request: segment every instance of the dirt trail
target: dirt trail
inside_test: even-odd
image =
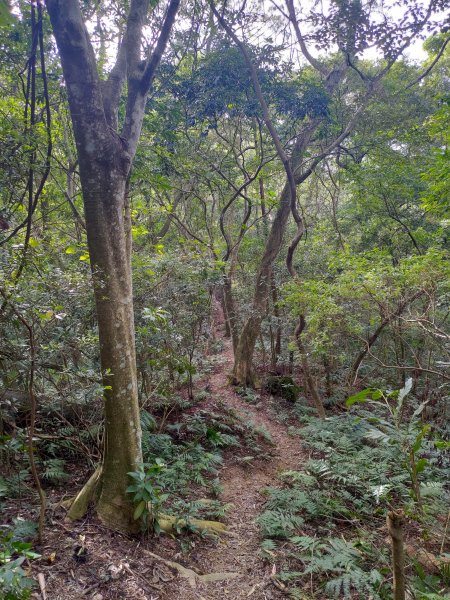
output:
[[[263,493],[264,489],[276,483],[276,474],[283,470],[298,468],[302,458],[302,449],[297,438],[289,437],[286,427],[273,419],[268,404],[268,398],[262,398],[257,407],[248,404],[236,394],[228,381],[228,375],[231,370],[233,359],[230,341],[224,338],[223,364],[212,375],[209,382],[211,397],[224,403],[245,418],[249,418],[255,425],[263,426],[271,435],[274,443],[274,458],[247,465],[233,464],[225,466],[221,474],[221,481],[224,491],[221,499],[225,502],[233,504],[226,517],[229,535],[224,536],[216,546],[202,545],[192,553],[187,566],[203,573],[231,572],[239,574],[234,578],[216,583],[200,584],[194,589],[185,581],[180,581],[166,589],[162,598],[169,600],[181,597],[185,600],[213,600],[227,598],[233,599],[250,598],[257,600],[281,598],[285,596],[275,585],[271,576],[271,568],[259,555],[261,540],[256,519],[262,509],[265,499]]]

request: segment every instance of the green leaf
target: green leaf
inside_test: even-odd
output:
[[[443,450],[450,449],[450,441],[440,440],[434,442],[436,448],[440,450]]]
[[[161,528],[159,522],[155,519],[153,523],[153,529],[155,534],[158,535],[161,533]]]
[[[430,425],[426,424],[417,436],[414,444],[412,448],[412,450],[414,454],[418,452],[421,447],[422,441],[430,429]]]
[[[51,310],[49,310],[44,313],[41,313],[39,314],[39,318],[43,321],[49,321],[53,318],[54,314],[55,313]]]
[[[136,507],[134,512],[133,517],[136,521],[137,520],[140,518],[144,511],[146,507],[146,503],[145,501],[141,501]]]
[[[383,395],[382,391],[376,388],[367,388],[350,397],[346,401],[346,406],[351,406],[356,403],[360,403],[364,402],[369,398],[376,400],[380,399]]]
[[[422,473],[425,469],[426,465],[428,464],[428,460],[424,458],[422,458],[418,460],[416,464],[416,472],[418,473]]]

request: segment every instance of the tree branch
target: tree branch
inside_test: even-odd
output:
[[[120,99],[127,73],[126,38],[124,35],[119,45],[115,64],[106,81],[101,82],[104,107],[106,119],[111,128],[116,131],[118,127],[118,110]]]
[[[180,0],[170,0],[166,15],[157,44],[150,58],[147,62],[141,84],[141,89],[142,93],[146,94],[150,88],[154,78],[156,70],[160,63],[164,52],[179,8]]]
[[[112,153],[111,144],[113,140],[112,136],[108,134],[108,125],[105,115],[103,100],[94,51],[83,18],[78,0],[46,0],[47,9],[49,13],[53,31],[58,47],[66,82],[70,109],[73,119],[73,124],[78,151],[83,150],[80,154],[80,161],[84,156],[88,160],[98,160],[99,156]]]
[[[144,65],[136,58],[136,50],[129,47],[127,51],[128,77],[128,94],[125,121],[121,136],[127,141],[129,154],[132,158],[135,153],[141,129],[147,95],[155,77],[156,70],[160,63],[168,41],[181,0],[170,0],[164,20],[155,49]],[[126,34],[127,40],[132,34],[141,36],[142,27],[133,21],[132,29],[128,29]],[[136,8],[136,15],[133,19],[137,22],[141,9],[142,0],[135,0]]]
[[[322,75],[327,78],[328,72],[325,66],[320,63],[316,58],[311,55],[306,45],[299,26],[294,7],[293,0],[285,0],[289,15],[289,19],[292,24],[294,28],[295,33],[303,55],[314,69],[318,71]]]
[[[371,348],[377,340],[379,336],[385,328],[387,326],[396,318],[400,316],[407,306],[425,293],[425,290],[418,290],[416,293],[400,302],[395,310],[384,318],[369,338],[367,339],[365,348],[362,349],[354,362],[350,372],[350,376],[353,381],[353,385],[355,384],[359,369],[363,360],[368,353],[370,353]]]
[[[265,100],[261,87],[256,69],[245,45],[237,36],[222,15],[217,11],[213,0],[210,0],[210,8],[222,27],[239,48],[250,71],[252,81],[255,92],[263,113],[264,121],[273,141],[280,159],[286,172],[288,188],[289,188],[291,211],[299,216],[296,207],[297,203],[296,184],[292,167],[289,159],[286,154],[280,139],[271,119],[268,106]]]
[[[418,77],[412,82],[405,87],[405,91],[409,89],[418,83],[423,79],[430,73],[442,56],[448,43],[450,42],[450,36],[444,42],[436,56],[428,68]]]

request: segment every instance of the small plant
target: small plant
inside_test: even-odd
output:
[[[250,404],[256,404],[260,401],[261,397],[253,388],[247,387],[238,387],[235,392],[246,402]]]
[[[404,468],[408,472],[411,483],[411,496],[417,505],[413,508],[423,514],[424,510],[420,477],[427,467],[429,461],[426,457],[422,456],[426,440],[431,428],[429,424],[420,423],[420,417],[427,403],[421,403],[407,420],[406,418],[405,401],[412,388],[412,379],[409,378],[402,389],[388,392],[373,388],[368,388],[349,398],[346,402],[347,406],[365,402],[371,403],[377,409],[380,401],[384,407],[388,417],[374,415],[367,419],[371,425],[365,435],[366,439],[384,443],[397,448]]]
[[[278,376],[274,375],[269,377],[266,384],[266,388],[269,393],[275,396],[279,396],[288,401],[294,403],[297,399],[302,388],[296,385],[292,377],[288,376]]]
[[[162,492],[161,485],[159,481],[160,475],[165,467],[164,462],[160,459],[156,459],[155,463],[143,465],[135,472],[130,472],[129,475],[135,482],[127,488],[127,492],[133,495],[133,501],[136,505],[134,516],[135,520],[142,519],[143,526],[144,530],[151,529],[154,533],[159,534],[160,530],[158,520],[161,507],[170,495]]]
[[[50,458],[43,461],[43,465],[44,469],[42,475],[43,478],[55,484],[60,484],[66,481],[70,476],[64,469],[66,461],[60,458]]]
[[[323,586],[328,598],[347,598],[352,597],[352,593],[357,593],[359,598],[371,597],[376,600],[387,596],[380,596],[385,576],[376,568],[367,568],[367,559],[354,542],[349,542],[341,538],[331,537],[326,540],[321,540],[315,537],[303,536],[297,536],[290,539],[299,552],[296,556],[305,566],[302,575],[310,576],[327,574],[327,580]],[[297,574],[282,572],[279,579],[287,581]]]

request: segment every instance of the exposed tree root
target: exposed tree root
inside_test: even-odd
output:
[[[417,561],[427,570],[434,574],[439,574],[444,570],[450,569],[450,558],[446,555],[442,556],[438,556],[426,550],[410,545],[405,545],[405,550],[408,556]]]
[[[163,563],[169,567],[176,570],[181,577],[187,579],[192,588],[196,588],[198,583],[209,583],[233,579],[240,576],[240,574],[235,572],[223,572],[203,574],[198,574],[193,570],[185,567],[177,562],[168,560],[154,553],[144,549],[141,551],[155,560]]]
[[[67,517],[72,520],[78,520],[84,517],[88,510],[90,503],[95,500],[98,490],[98,486],[101,476],[101,465],[95,471],[87,482],[73,500],[66,500],[61,505],[68,509]],[[158,522],[160,529],[166,533],[174,534],[180,528],[190,525],[200,530],[217,535],[226,533],[226,527],[222,522],[194,519],[190,519],[189,521],[161,513],[158,516]]]
[[[176,533],[177,529],[184,526],[191,525],[201,530],[214,534],[222,534],[226,533],[226,526],[222,523],[217,521],[213,521],[193,519],[189,519],[189,521],[182,519],[181,520],[171,515],[159,514],[157,519],[161,530],[167,533]]]
[[[88,510],[89,505],[94,498],[101,475],[101,465],[94,472],[87,482],[80,491],[70,503],[70,507],[66,517],[72,520],[78,520],[84,517]]]

